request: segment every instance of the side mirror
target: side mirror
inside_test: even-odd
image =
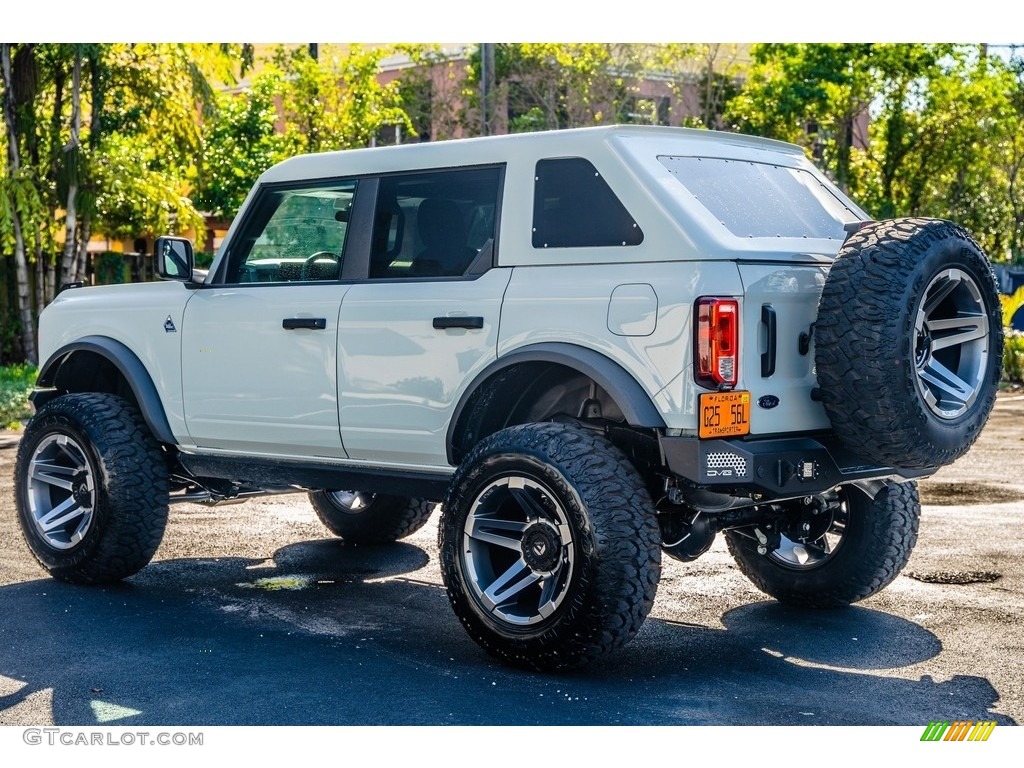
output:
[[[190,282],[193,275],[194,258],[193,247],[189,239],[165,236],[157,238],[155,244],[155,269],[158,276],[162,279]]]

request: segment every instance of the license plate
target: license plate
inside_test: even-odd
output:
[[[699,428],[698,433],[700,438],[716,438],[747,435],[750,430],[751,397],[749,391],[732,391],[701,394],[699,400]]]

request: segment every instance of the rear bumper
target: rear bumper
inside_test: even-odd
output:
[[[666,465],[670,471],[700,488],[738,495],[762,494],[768,497],[789,497],[821,493],[842,484],[857,481],[883,479],[908,480],[932,475],[938,468],[911,469],[880,466],[849,453],[830,434],[806,437],[735,440],[705,440],[683,437],[661,437],[661,447]]]

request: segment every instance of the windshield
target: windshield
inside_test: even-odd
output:
[[[861,218],[835,196],[829,188],[813,174],[805,170],[766,163],[716,158],[681,156],[659,156],[659,160],[691,195],[737,237],[800,237],[844,240],[845,234],[843,225]]]

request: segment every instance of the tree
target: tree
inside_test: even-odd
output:
[[[230,217],[236,212],[261,173],[285,156],[284,139],[276,130],[278,115],[274,98],[281,85],[279,78],[271,74],[257,78],[249,89],[240,94],[223,94],[218,98],[216,118],[204,125],[198,190],[194,200],[200,208],[218,217]]]
[[[77,244],[77,204],[78,180],[81,163],[81,94],[82,46],[75,44],[73,57],[70,132],[68,142],[63,146],[64,160],[63,165],[66,171],[67,185],[65,216],[65,241],[61,266],[61,282],[70,282],[77,274],[77,258],[79,251]]]
[[[89,240],[94,227],[113,236],[134,236],[145,232],[182,231],[194,226],[203,237],[202,218],[191,201],[199,149],[200,112],[212,119],[210,77],[228,78],[244,55],[244,46],[173,44],[46,44],[3,45],[3,104],[7,161],[0,179],[0,244],[16,261],[18,323],[21,329],[21,354],[32,361],[35,356],[34,324],[36,315],[54,295],[58,279],[63,283],[83,277]],[[51,255],[60,247],[60,264],[53,264]],[[63,231],[63,244],[58,246],[58,229]]]
[[[364,48],[354,44],[343,50],[327,45],[319,47],[319,58],[313,59],[306,48],[290,50],[280,47],[276,50],[266,76],[275,76],[282,105],[284,147],[287,155],[371,146],[384,126],[400,125],[410,133],[414,127],[403,109],[397,80],[383,85],[377,78],[381,61],[392,52],[386,48]]]
[[[467,115],[463,103],[466,74],[465,67],[459,65],[438,45],[407,44],[397,46],[397,50],[409,58],[411,66],[403,70],[398,79],[398,92],[402,107],[408,116],[413,127],[413,134],[419,141],[452,139],[463,135]]]
[[[552,43],[503,43],[494,45],[494,74],[497,92],[495,101],[507,103],[508,132],[557,129],[616,122],[620,119],[625,107],[636,94],[639,74],[643,71],[643,47],[629,44],[587,43],[560,44]],[[481,69],[479,48],[471,57],[464,95],[470,105],[479,109],[479,89]]]
[[[1009,244],[1012,261],[1024,264],[1024,57],[1012,57],[1006,68],[1006,78],[1010,85],[1008,115],[998,123],[1001,128],[995,140],[995,161],[1006,185],[1011,226]]]
[[[852,184],[853,148],[858,143],[855,132],[862,117],[866,116],[877,87],[876,73],[869,63],[874,49],[871,44],[770,44],[751,46],[752,65],[742,91],[727,104],[726,120],[737,130],[801,144],[827,170],[842,189],[849,190]]]
[[[737,94],[743,69],[740,62],[743,46],[736,44],[712,43],[674,43],[651,46],[647,69],[659,78],[666,81],[673,95],[680,120],[683,124],[712,129],[724,128],[722,117],[727,103]]]
[[[876,218],[916,215],[955,219],[967,226],[994,257],[1018,252],[1021,204],[1019,189],[1024,143],[1021,111],[1013,100],[1021,81],[1004,60],[986,56],[983,47],[970,45],[906,44],[800,45],[754,46],[750,78],[727,109],[730,122],[739,129],[801,144],[812,158]]]
[[[26,360],[33,364],[37,363],[34,322],[25,247],[24,224],[38,209],[38,199],[34,192],[31,172],[22,168],[19,145],[20,139],[17,123],[17,111],[26,104],[26,94],[30,97],[33,89],[31,69],[23,64],[31,59],[22,56],[23,67],[18,71],[13,68],[11,43],[2,43],[0,47],[0,69],[3,87],[3,108],[7,155],[7,171],[0,201],[0,225],[9,224],[2,229],[12,234],[6,239],[13,240],[17,285],[17,306],[21,327],[22,352]],[[15,74],[21,75],[22,88],[16,86]],[[26,89],[24,82],[30,83]]]
[[[197,180],[201,141],[201,119],[214,119],[216,94],[209,82],[214,73],[224,74],[233,54],[216,45],[166,44],[112,44],[104,56],[98,93],[103,106],[90,137],[97,162],[90,166],[93,183],[95,224],[103,231],[116,236],[130,236],[145,232],[183,232],[195,228],[201,240],[205,233],[202,217],[191,198]]]

